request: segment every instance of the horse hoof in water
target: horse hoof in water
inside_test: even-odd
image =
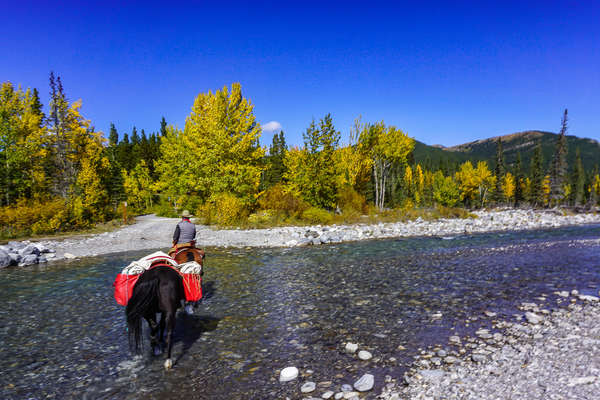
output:
[[[167,358],[164,364],[165,369],[168,370],[172,368],[172,364],[173,364],[171,359],[169,358],[168,360]]]

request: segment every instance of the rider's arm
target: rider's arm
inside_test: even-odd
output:
[[[180,230],[179,225],[177,225],[175,231],[173,235],[173,245],[177,244],[179,239],[180,234]]]

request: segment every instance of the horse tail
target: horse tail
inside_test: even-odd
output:
[[[132,295],[126,307],[126,315],[128,327],[128,333],[130,348],[133,348],[136,352],[140,352],[140,345],[143,339],[142,330],[142,319],[158,296],[159,278],[155,276],[147,280],[139,280],[134,287]]]

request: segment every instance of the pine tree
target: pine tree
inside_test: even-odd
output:
[[[280,130],[279,134],[274,134],[271,145],[269,149],[269,154],[266,158],[266,168],[264,172],[262,188],[267,189],[275,185],[281,181],[285,172],[284,156],[287,150],[287,146],[285,141],[284,132]]]
[[[110,124],[109,139],[109,146],[113,147],[117,145],[118,143],[118,133],[114,124],[114,123],[111,122]]]
[[[571,182],[572,192],[572,196],[573,205],[578,206],[584,203],[585,195],[585,173],[580,154],[580,150],[578,146],[576,149],[576,160],[574,168]]]
[[[40,127],[41,128],[44,124],[45,116],[43,112],[43,106],[40,100],[39,95],[37,88],[33,89],[32,99],[32,103],[31,108],[33,112],[39,116],[39,120],[38,127]]]
[[[503,192],[502,187],[503,177],[505,173],[504,159],[503,152],[501,137],[498,137],[497,143],[496,160],[495,169],[494,171],[496,179],[496,183],[494,189],[493,198],[495,202],[501,202],[503,198]]]
[[[165,116],[163,116],[160,122],[160,136],[164,137],[167,133],[167,123],[164,117]]]
[[[568,115],[568,110],[565,108],[561,123],[561,129],[557,141],[556,148],[552,164],[550,190],[550,201],[553,206],[559,205],[564,198],[564,189],[567,173],[567,144],[566,139]]]
[[[49,80],[50,82],[50,104],[49,131],[53,138],[53,158],[54,162],[52,174],[53,178],[53,189],[54,193],[66,199],[69,191],[75,182],[76,174],[75,166],[73,162],[73,158],[70,154],[71,151],[69,143],[68,120],[68,103],[60,77],[51,72]]]
[[[520,152],[517,152],[517,155],[515,167],[515,191],[514,200],[515,198],[514,207],[518,207],[519,205],[524,199],[522,184],[524,179],[521,156]]]
[[[533,206],[538,206],[543,204],[543,199],[544,195],[542,185],[543,185],[544,175],[542,167],[543,163],[542,151],[541,147],[541,143],[538,142],[536,147],[531,161],[531,165],[530,172],[531,180],[530,201]]]

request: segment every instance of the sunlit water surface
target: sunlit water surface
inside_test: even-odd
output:
[[[300,398],[299,386],[306,381],[333,381],[332,389],[337,391],[342,383],[352,383],[364,373],[373,373],[377,379],[371,398],[382,388],[385,374],[400,378],[416,353],[430,344],[445,343],[451,334],[468,335],[480,324],[491,324],[487,318],[465,327],[465,319],[490,310],[509,320],[517,311],[516,306],[523,301],[539,302],[538,295],[577,288],[595,295],[600,285],[600,225],[552,230],[468,236],[367,241],[328,246],[288,249],[208,249],[204,282],[205,299],[193,316],[178,314],[174,351],[175,367],[167,373],[163,368],[163,357],[152,357],[148,348],[137,358],[129,352],[124,310],[114,302],[112,284],[117,273],[132,260],[144,256],[148,251],[107,256],[21,269],[0,270],[0,346],[0,399],[82,398],[152,398],[247,399]],[[278,383],[278,369],[295,365],[303,372],[313,370],[312,376],[284,384]],[[343,352],[343,344],[349,340],[374,353],[371,361],[361,361]],[[548,308],[554,304],[550,295]]]

